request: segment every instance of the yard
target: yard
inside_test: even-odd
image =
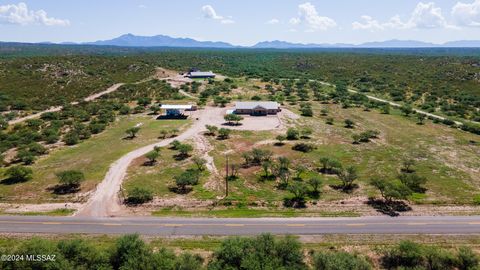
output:
[[[33,179],[27,182],[10,185],[0,184],[0,199],[4,202],[29,203],[83,201],[85,196],[102,180],[110,165],[123,155],[139,147],[153,143],[159,140],[160,130],[164,129],[168,130],[177,129],[181,130],[187,127],[190,122],[183,120],[166,120],[158,121],[149,116],[131,115],[121,117],[104,132],[78,145],[70,147],[63,147],[38,160],[32,167],[33,171]],[[53,186],[58,182],[55,173],[65,170],[78,170],[84,172],[86,181],[82,184],[80,193],[72,195],[55,195],[48,188]],[[125,130],[136,125],[140,126],[140,131],[135,139],[128,139]]]
[[[168,189],[174,185],[174,176],[180,174],[184,169],[195,167],[191,160],[178,162],[173,159],[174,151],[163,148],[161,161],[154,167],[142,166],[143,160],[139,160],[130,168],[126,183],[126,188],[141,184],[150,187],[157,199],[149,206],[157,209],[154,215],[219,216],[253,216],[277,211],[279,215],[324,216],[362,214],[374,214],[374,211],[364,204],[368,197],[380,195],[367,183],[372,177],[380,177],[393,180],[399,172],[404,159],[411,158],[415,160],[414,168],[417,174],[427,178],[427,192],[423,194],[414,193],[409,199],[414,205],[414,209],[426,210],[420,205],[472,205],[474,196],[480,194],[480,178],[477,170],[480,166],[478,136],[440,125],[428,122],[423,125],[417,125],[414,119],[408,119],[395,110],[388,115],[356,108],[342,109],[340,105],[313,103],[314,117],[302,117],[296,120],[289,119],[289,125],[301,129],[308,127],[314,130],[309,139],[301,139],[297,141],[285,141],[284,145],[276,145],[276,136],[285,132],[285,128],[269,131],[257,131],[235,130],[228,140],[219,140],[211,136],[206,136],[212,148],[209,154],[213,156],[215,165],[219,170],[221,177],[216,179],[217,187],[213,190],[204,185],[209,175],[203,175],[199,185],[193,187],[193,191],[186,195],[178,195]],[[263,179],[264,172],[261,166],[243,167],[244,160],[242,154],[253,149],[263,149],[272,151],[274,159],[284,155],[291,161],[292,178],[299,166],[305,167],[306,171],[299,174],[303,182],[314,176],[322,178],[323,186],[319,199],[310,200],[305,211],[297,213],[283,212],[283,198],[291,196],[288,191],[278,189],[276,181]],[[336,175],[325,175],[319,172],[321,157],[329,157],[337,159],[346,167],[352,165],[358,169],[358,188],[351,193],[345,193],[332,187],[341,183]],[[239,165],[238,178],[229,182],[229,197],[218,201],[223,206],[214,211],[201,212],[210,204],[223,196],[226,155],[229,159],[229,163]],[[376,130],[380,132],[378,138],[362,144],[353,144],[352,135],[368,130]],[[300,142],[316,145],[316,149],[308,154],[292,150],[292,146]],[[354,123],[354,129],[344,127],[344,119],[351,119]],[[328,116],[323,116],[319,113],[322,108],[328,110]],[[326,118],[333,118],[333,124],[326,124]],[[288,106],[293,111],[297,111],[296,106]]]

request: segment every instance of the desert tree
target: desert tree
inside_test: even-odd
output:
[[[158,114],[159,110],[160,112],[160,107],[157,105],[152,105],[151,107],[150,105],[150,110],[151,110],[153,114]]]
[[[305,198],[308,192],[308,188],[306,184],[302,182],[294,182],[294,183],[288,186],[287,189],[293,196],[290,201],[291,203],[287,205],[297,208],[306,206],[305,205]]]
[[[350,119],[346,119],[345,121],[344,119],[345,128],[354,128],[355,123]]]
[[[300,132],[302,140],[303,139],[309,139],[312,134],[313,134],[313,130],[311,128],[307,127],[305,128],[303,128]]]
[[[224,118],[227,122],[227,124],[232,125],[238,125],[241,123],[239,122],[243,120],[243,117],[239,115],[235,114],[226,114],[224,117]]]
[[[417,124],[420,125],[424,125],[425,123],[426,116],[423,114],[419,113],[417,116]]]
[[[85,181],[85,177],[83,173],[81,171],[73,170],[65,170],[67,171],[63,171],[56,173],[56,175],[58,179],[60,185],[70,188],[78,188],[83,181]]]
[[[152,200],[153,200],[153,191],[148,188],[144,187],[133,187],[133,188],[127,191],[127,198],[125,199],[125,203],[134,205],[143,204]]]
[[[420,193],[424,193],[427,189],[423,186],[427,183],[427,178],[422,176],[420,176],[415,173],[400,173],[398,177],[401,183],[402,183],[409,188],[414,192]]]
[[[359,134],[353,134],[352,136],[353,142],[351,143],[356,144],[360,144],[360,142],[362,138],[363,137]]]
[[[173,137],[176,137],[179,132],[179,129],[175,128],[173,128],[172,130],[171,128],[170,135],[171,133]]]
[[[278,135],[277,137],[276,135],[276,140],[279,141],[275,144],[279,146],[284,145],[284,141],[287,139],[285,135]]]
[[[415,171],[413,168],[413,167],[416,163],[415,159],[411,158],[404,158],[402,162],[402,166],[401,171],[407,173],[411,173]]]
[[[132,128],[128,128],[125,132],[129,137],[129,138],[133,138],[132,139],[136,137],[137,133],[140,131],[140,127],[130,127]]]
[[[411,105],[409,104],[405,104],[400,108],[401,112],[405,115],[404,116],[408,117],[410,114],[414,113],[414,111]]]
[[[207,164],[207,160],[201,157],[195,156],[197,157],[193,157],[193,159],[192,159],[196,166],[198,171],[204,171],[205,169],[205,165]]]
[[[351,166],[348,167],[340,171],[339,175],[338,175],[340,180],[342,181],[342,189],[348,191],[348,190],[352,190],[354,186],[354,182],[358,177],[357,170],[355,167]]]
[[[385,203],[390,204],[395,200],[402,200],[407,198],[413,192],[406,186],[400,182],[384,180],[379,178],[374,178],[370,180],[370,184],[374,187],[377,188],[385,202]]]
[[[219,134],[218,137],[223,140],[224,139],[228,139],[231,133],[231,130],[229,129],[224,128],[220,128],[218,131]]]
[[[286,137],[289,140],[298,140],[300,135],[298,130],[294,128],[290,128],[287,130]]]
[[[199,180],[199,175],[198,171],[190,169],[189,169],[174,177],[178,190],[181,193],[186,193],[188,185],[189,186],[193,186],[198,184]]]
[[[321,166],[320,172],[321,172],[325,174],[337,174],[342,168],[342,164],[337,160],[336,159],[324,156],[319,159],[320,162],[322,167]]]
[[[157,160],[160,155],[159,151],[153,150],[149,152],[144,156],[148,159],[148,164],[153,165],[155,164]]]
[[[311,187],[312,189],[311,193],[312,197],[317,198],[319,197],[320,193],[320,189],[322,185],[322,179],[319,177],[318,176],[310,178],[307,182]]]
[[[295,169],[295,180],[300,181],[302,180],[302,174],[304,174],[307,170],[307,169],[303,164],[300,164],[296,165],[294,169]]]
[[[390,114],[390,105],[389,103],[385,103],[381,108],[381,113],[384,114]]]
[[[161,130],[160,131],[160,138],[164,139],[167,138],[167,137],[169,133],[167,130],[163,129]]]
[[[265,160],[267,161],[263,161],[261,165],[264,173],[263,177],[266,179],[268,179],[270,176],[270,171],[272,166],[272,162],[269,160]]]
[[[177,148],[177,149],[179,152],[179,157],[183,159],[184,159],[190,156],[189,153],[193,151],[193,147],[189,144],[180,144]]]
[[[25,182],[31,180],[33,172],[30,168],[22,166],[14,166],[9,168],[4,172],[4,176],[8,177],[7,178],[7,179],[2,181],[7,181],[10,183],[16,183]]]
[[[217,127],[213,125],[206,125],[205,127],[207,130],[208,131],[208,135],[213,136],[215,136],[218,130],[218,127]]]

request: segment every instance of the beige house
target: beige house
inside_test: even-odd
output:
[[[266,102],[259,101],[259,102],[254,101],[256,102],[236,102],[235,104],[235,108],[234,113],[237,114],[248,114],[254,116],[259,116],[272,115],[276,114],[281,111],[280,106],[277,102],[268,101]]]

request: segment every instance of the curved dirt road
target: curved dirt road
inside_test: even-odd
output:
[[[156,146],[162,147],[167,146],[174,140],[183,141],[189,139],[206,130],[205,125],[210,123],[222,113],[222,108],[209,107],[196,112],[191,116],[194,120],[193,125],[178,136],[173,138],[165,139],[161,141],[135,150],[125,155],[111,165],[104,179],[97,187],[94,193],[89,200],[75,215],[81,216],[105,217],[114,215],[121,209],[122,203],[119,198],[118,194],[120,190],[123,179],[130,164],[133,160],[144,155],[150,151]]]
[[[14,125],[25,121],[31,119],[39,118],[43,113],[52,112],[57,112],[61,110],[62,110],[63,106],[55,106],[57,107],[52,107],[46,110],[33,114],[27,116],[12,120],[7,123],[10,125]],[[101,92],[93,94],[83,99],[85,101],[92,101],[104,95],[115,91],[119,89],[124,83],[118,83],[111,86],[105,90]],[[75,105],[79,103],[80,102],[72,102],[69,104]]]

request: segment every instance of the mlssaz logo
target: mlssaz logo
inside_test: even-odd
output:
[[[25,257],[26,261],[41,262],[51,261],[55,261],[56,257],[56,255],[52,254],[54,255],[26,255]]]

